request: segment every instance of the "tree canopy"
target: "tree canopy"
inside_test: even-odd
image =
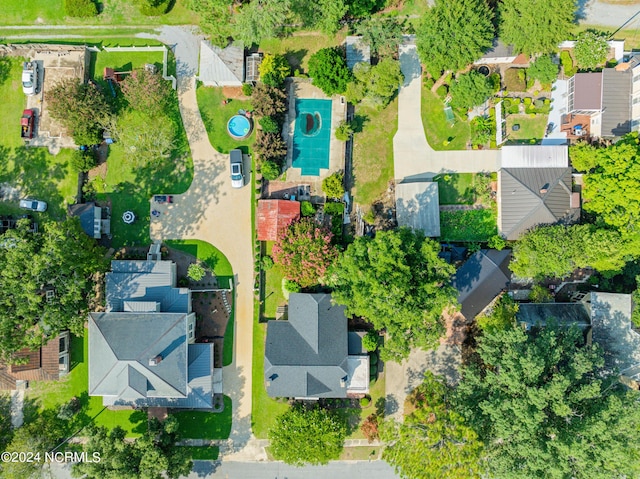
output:
[[[154,115],[158,113],[162,113],[168,106],[169,102],[175,94],[171,88],[170,83],[162,78],[159,73],[152,73],[145,69],[138,69],[126,77],[120,84],[121,89],[129,106],[133,109],[144,111],[145,113]]]
[[[316,28],[328,35],[332,35],[336,33],[340,27],[340,22],[348,11],[348,7],[343,0],[293,0],[292,7],[292,11],[298,15],[306,27]]]
[[[583,206],[585,210],[596,214],[601,221],[620,230],[624,236],[637,236],[640,232],[640,140],[636,131],[627,135],[616,144],[605,148],[599,148],[585,144],[580,144],[570,148],[570,154],[573,166],[579,171],[584,171]]]
[[[205,34],[209,36],[213,44],[222,47],[226,47],[229,41],[229,38],[233,36],[234,26],[232,23],[232,16],[234,0],[185,0],[185,6],[189,9],[198,14],[200,19],[198,24],[200,28]]]
[[[470,72],[459,75],[451,86],[450,92],[452,98],[451,105],[456,108],[461,108],[468,109],[482,104],[490,97],[493,92],[492,86],[488,78],[476,71],[470,71]]]
[[[621,269],[629,257],[629,246],[618,231],[598,227],[593,224],[566,226],[542,226],[532,230],[523,235],[515,245],[513,251],[514,260],[510,263],[510,267],[514,273],[522,277],[534,278],[551,277],[563,278],[569,275],[578,268],[591,267],[601,272],[613,274]]]
[[[435,6],[425,12],[416,32],[416,42],[419,55],[422,62],[430,74],[437,77],[444,70],[458,71],[482,56],[483,52],[491,47],[496,33],[492,21],[492,12],[485,0],[436,0]]]
[[[464,423],[463,418],[455,412],[450,403],[452,392],[442,379],[434,376],[431,372],[427,372],[423,383],[411,393],[408,399],[414,411],[404,418],[404,423],[398,423],[393,420],[388,420],[383,424],[381,437],[388,444],[383,453],[383,458],[392,465],[401,477],[415,479],[470,479],[479,477],[481,442],[478,441],[476,433]]]
[[[322,48],[311,56],[308,63],[309,75],[313,80],[313,84],[322,90],[328,96],[344,93],[352,76],[347,66],[344,56],[344,52],[338,47]]]
[[[353,73],[355,78],[347,87],[346,96],[349,102],[354,103],[364,100],[379,108],[385,107],[395,95],[404,77],[401,71],[399,62],[389,57],[382,59],[379,63],[373,66],[363,62],[355,65]]]
[[[248,45],[260,43],[264,39],[273,38],[279,35],[285,23],[291,8],[291,0],[253,0],[243,6],[235,17],[234,37]]]
[[[283,55],[275,54],[276,55],[265,54],[259,67],[260,77],[260,81],[267,85],[274,87],[280,87],[283,83],[285,79],[290,73],[290,67],[286,59]]]
[[[549,55],[542,55],[532,62],[530,66],[527,70],[527,76],[538,80],[543,84],[551,84],[557,78],[558,72],[558,66],[554,63]]]
[[[399,359],[408,356],[411,347],[432,348],[444,331],[440,319],[443,309],[456,301],[456,292],[450,285],[450,278],[456,269],[438,257],[439,243],[424,237],[423,233],[404,228],[393,231],[380,231],[374,238],[358,237],[339,258],[329,277],[333,289],[333,298],[337,303],[345,305],[347,314],[364,317],[379,330],[386,330],[388,335],[381,353],[388,359]]]
[[[498,15],[500,19],[499,35],[502,41],[508,44],[513,44],[516,50],[529,55],[537,53],[551,53],[557,50],[559,42],[568,38],[573,26],[577,6],[575,0],[504,0],[498,3]]]
[[[609,50],[609,46],[604,33],[589,29],[580,33],[577,38],[574,48],[574,53],[578,67],[585,69],[593,69],[605,63]]]
[[[478,352],[482,364],[471,364],[464,368],[463,377],[456,391],[456,408],[483,441],[488,477],[501,478],[570,478],[608,479],[612,477],[636,477],[640,469],[638,461],[628,459],[638,457],[638,446],[633,439],[640,424],[640,410],[637,406],[638,392],[631,392],[618,383],[616,377],[606,375],[601,351],[585,343],[582,331],[575,326],[569,329],[560,328],[550,320],[545,328],[534,328],[529,333],[518,327],[485,332],[479,340]]]
[[[363,43],[369,45],[372,53],[381,57],[394,56],[398,53],[398,47],[402,41],[403,27],[395,18],[389,17],[375,16],[365,19],[356,26],[356,32],[362,36]]]
[[[92,277],[97,272],[105,270],[107,265],[103,249],[84,233],[76,217],[59,222],[45,222],[38,233],[29,232],[29,220],[20,221],[17,228],[8,231],[2,236],[5,247],[0,248],[0,343],[0,356],[8,360],[12,354],[25,347],[36,347],[57,336],[60,331],[69,329],[75,334],[82,336],[88,308],[88,300],[94,283]],[[54,290],[53,298],[45,299],[46,290]]]
[[[273,246],[272,253],[274,261],[282,266],[285,278],[294,281],[304,288],[319,284],[324,278],[327,270],[335,261],[337,254],[335,246],[331,244],[332,232],[318,226],[311,218],[303,219],[292,223],[286,228]]]
[[[337,460],[343,448],[347,427],[345,420],[340,418],[334,413],[318,407],[309,408],[299,405],[295,405],[278,417],[274,426],[269,430],[270,450],[275,459],[281,460],[288,464],[299,466],[306,464],[326,464],[331,460]]]

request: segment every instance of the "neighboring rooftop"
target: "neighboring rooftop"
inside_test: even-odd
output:
[[[592,72],[590,73],[577,73],[573,78],[573,105],[569,106],[570,111],[581,110],[601,110],[602,106],[603,72]]]
[[[346,61],[348,68],[352,70],[355,64],[362,62],[369,64],[371,55],[369,46],[363,42],[361,36],[346,36]]]
[[[571,208],[572,186],[571,168],[502,168],[498,174],[498,229],[501,235],[509,240],[516,240],[526,231],[536,226],[544,224],[553,224],[559,222],[568,223],[575,222],[579,217],[579,210]]]
[[[516,316],[517,320],[528,328],[536,326],[545,326],[548,320],[552,318],[558,321],[559,324],[568,326],[574,324],[583,329],[590,326],[590,312],[586,304],[582,302],[570,303],[552,303],[520,303],[518,309]]]
[[[264,371],[267,393],[272,397],[325,398],[343,398],[351,394],[362,394],[368,392],[369,376],[368,356],[349,356],[347,324],[343,306],[332,304],[330,294],[314,294],[290,293],[288,312],[289,320],[268,321],[267,328]]]
[[[502,290],[506,288],[510,280],[511,273],[508,267],[511,257],[511,250],[505,250],[483,249],[468,258],[465,262],[457,271],[452,282],[454,287],[458,290],[458,301],[462,305],[461,312],[467,320],[473,320]]]
[[[564,168],[568,167],[568,147],[565,145],[504,145],[501,150],[501,164],[502,168]]]
[[[206,86],[242,86],[244,79],[244,47],[233,44],[222,49],[202,40],[200,50],[200,63],[198,79]]]
[[[68,206],[68,212],[70,216],[74,216],[79,218],[82,229],[87,235],[96,239],[100,239],[103,234],[110,234],[110,220],[108,219],[102,220],[102,208],[97,206],[93,201],[88,203],[77,204]]]
[[[292,222],[300,218],[300,202],[291,200],[259,200],[257,212],[257,239],[260,241],[273,241],[277,240],[282,231],[288,227]]]
[[[631,112],[632,72],[631,68],[624,70],[620,70],[617,68],[605,68],[603,71],[603,83],[602,106],[603,110],[601,135],[605,137],[620,137],[631,131]]]
[[[423,232],[427,237],[436,237],[440,236],[440,219],[438,189],[438,182],[403,182],[396,184],[395,190],[396,202],[396,216],[399,226],[407,226]]]
[[[246,57],[245,80],[247,82],[257,82],[260,78],[259,68],[263,57],[261,53],[253,53]]]

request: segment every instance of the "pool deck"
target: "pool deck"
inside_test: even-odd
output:
[[[321,183],[324,178],[337,171],[344,170],[345,152],[345,142],[340,141],[335,138],[335,131],[340,122],[346,119],[346,100],[340,101],[343,97],[339,94],[329,98],[318,88],[312,85],[309,79],[293,78],[287,80],[287,85],[289,101],[289,107],[283,130],[283,136],[288,148],[286,160],[286,177],[288,182],[297,182],[310,184],[313,191],[321,191]],[[295,103],[297,99],[332,99],[332,109],[329,158],[329,168],[320,170],[320,176],[301,175],[301,168],[292,167],[293,135],[295,126],[296,110]]]

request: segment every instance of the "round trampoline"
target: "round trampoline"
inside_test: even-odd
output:
[[[251,134],[252,130],[252,120],[243,115],[235,115],[227,122],[227,131],[231,137],[237,140],[241,140],[247,138]]]

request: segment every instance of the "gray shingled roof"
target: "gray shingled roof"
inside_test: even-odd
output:
[[[511,257],[511,250],[505,250],[483,249],[468,258],[465,262],[457,271],[451,284],[458,290],[458,300],[462,307],[461,312],[469,321],[474,318],[509,284],[511,273],[508,267]]]
[[[572,181],[570,168],[504,168],[499,171],[498,192],[499,199],[498,210],[498,228],[501,234],[509,240],[517,240],[525,231],[542,224],[552,224],[563,220],[570,221],[571,217],[571,193]]]
[[[332,305],[330,294],[312,294],[292,293],[289,298],[288,321],[268,321],[264,369],[267,392],[272,397],[346,397],[348,373],[348,353],[347,320],[344,314],[344,306]]]
[[[396,203],[396,216],[399,226],[407,226],[422,231],[427,237],[437,237],[441,235],[440,226],[440,220],[438,182],[412,182],[406,183],[402,182],[397,184],[395,189]]]
[[[68,214],[79,218],[80,224],[84,232],[91,238],[100,238],[100,230],[98,227],[98,233],[96,236],[95,225],[96,217],[95,202],[91,202],[87,203],[71,205],[68,208]],[[97,217],[98,223],[100,223],[101,218]]]
[[[614,68],[605,68],[603,71],[603,89],[602,104],[603,110],[601,135],[607,137],[620,137],[631,131],[631,109],[632,73],[631,69],[624,71],[618,71]]]

